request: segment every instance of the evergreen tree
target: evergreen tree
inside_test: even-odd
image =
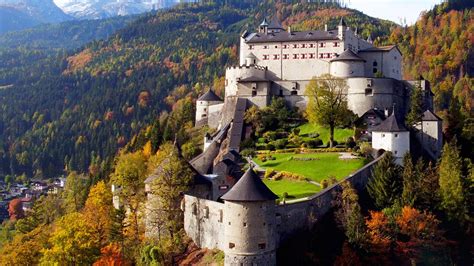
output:
[[[441,207],[445,212],[449,220],[458,222],[462,224],[464,221],[467,210],[466,209],[465,197],[463,189],[463,179],[461,170],[462,162],[457,145],[456,139],[453,139],[450,143],[446,143],[443,148],[442,156],[439,165],[439,180],[441,203]]]
[[[413,206],[415,202],[416,196],[417,184],[417,180],[418,176],[414,165],[410,153],[407,153],[403,159],[403,169],[402,173],[403,181],[402,202],[404,206]]]
[[[400,177],[400,168],[395,162],[395,160],[391,152],[386,152],[380,160],[373,169],[372,176],[367,186],[368,192],[371,197],[375,202],[375,206],[380,209],[393,205],[397,199],[401,196],[402,188],[402,181]]]
[[[411,94],[410,101],[410,107],[409,112],[406,117],[406,124],[411,127],[412,126],[420,122],[421,122],[424,109],[423,102],[423,93],[421,87],[418,85],[416,85],[413,90]]]

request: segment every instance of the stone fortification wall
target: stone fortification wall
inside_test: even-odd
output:
[[[225,97],[237,95],[238,91],[238,81],[243,79],[252,77],[257,78],[264,80],[266,77],[266,68],[258,66],[234,66],[226,69],[225,80],[226,78],[225,85]]]
[[[223,108],[224,104],[225,103],[219,103],[221,104],[217,104],[209,106],[208,122],[208,126],[211,128],[218,128],[220,122],[221,112]]]
[[[327,188],[319,193],[309,198],[308,200],[296,203],[276,205],[276,218],[277,230],[279,238],[276,243],[280,243],[296,232],[310,228],[323,216],[332,208],[332,202],[334,198],[334,193],[342,188],[337,184]],[[341,182],[349,181],[358,192],[363,191],[367,184],[373,168],[381,158],[381,156],[365,166],[342,180]]]
[[[405,102],[407,91],[403,83],[397,80],[389,78],[347,78],[348,91],[347,96],[348,108],[360,116],[361,116],[367,111],[373,108],[376,108],[380,110],[392,109],[394,104],[396,105],[396,109],[400,114],[404,114],[406,109]]]
[[[202,199],[189,195],[185,195],[184,200],[184,228],[187,234],[199,247],[212,249],[216,248],[224,251],[224,229],[223,218],[224,204],[214,201]]]

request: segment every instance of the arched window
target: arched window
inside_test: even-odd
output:
[[[375,67],[379,66],[378,65],[378,64],[375,60],[373,63],[374,68]]]

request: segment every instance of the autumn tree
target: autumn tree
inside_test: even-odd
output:
[[[1,247],[0,252],[0,265],[38,265],[40,260],[42,256],[42,250],[48,246],[48,240],[50,236],[50,232],[51,230],[50,226],[40,225],[31,231],[24,234],[19,234],[14,237],[12,241],[7,243]]]
[[[465,196],[463,188],[463,178],[461,170],[462,162],[455,138],[454,140],[444,145],[439,165],[439,182],[441,201],[441,206],[450,220],[462,223],[464,222],[467,211],[466,207]]]
[[[49,194],[42,196],[34,202],[33,206],[26,217],[16,222],[15,227],[19,232],[25,233],[30,232],[38,226],[44,224],[48,225],[64,214],[64,205],[63,200],[61,196],[56,194]]]
[[[354,246],[358,248],[363,248],[365,245],[366,236],[365,232],[366,230],[363,216],[361,212],[361,208],[358,202],[358,195],[356,190],[352,186],[348,181],[341,183],[342,191],[338,193],[335,204],[337,208],[336,214],[336,218],[339,224],[344,230],[349,243]]]
[[[153,199],[150,203],[147,211],[153,214],[152,217],[156,217],[157,221],[168,235],[172,237],[181,229],[183,217],[180,207],[180,203],[184,192],[188,191],[193,173],[179,154],[178,149],[171,143],[162,144],[157,154],[150,159],[150,168],[152,173],[150,177],[152,180],[150,184],[153,195]]]
[[[108,242],[108,238],[110,234],[111,226],[112,222],[111,215],[113,215],[112,204],[112,195],[109,189],[103,181],[100,181],[90,189],[89,195],[86,201],[85,206],[83,211],[86,221],[92,229],[93,236],[101,246],[105,246]]]
[[[64,190],[65,207],[68,212],[75,212],[81,210],[86,200],[90,181],[88,177],[81,175],[76,172],[72,172],[67,176],[65,185]]]
[[[395,160],[391,152],[386,152],[383,156],[374,167],[372,174],[367,186],[368,193],[375,202],[375,206],[380,209],[393,205],[400,196],[402,191],[402,181],[400,177],[400,170],[399,166],[395,162]]]
[[[23,205],[21,199],[17,198],[11,200],[8,207],[8,211],[10,218],[11,221],[16,221],[16,220],[24,218],[25,216],[23,209]]]
[[[111,177],[111,182],[120,188],[119,198],[123,201],[125,208],[129,209],[129,214],[126,219],[128,225],[125,229],[127,235],[131,236],[134,241],[138,242],[142,233],[142,228],[140,220],[140,209],[145,198],[144,189],[144,181],[147,175],[147,168],[146,159],[141,151],[133,153],[123,153],[118,156],[116,161],[115,170]]]
[[[124,258],[121,245],[117,243],[111,243],[101,248],[101,254],[98,260],[93,263],[93,266],[114,266],[131,265],[131,263]]]
[[[334,77],[328,74],[324,74],[318,78],[312,79],[306,88],[306,94],[308,97],[308,104],[306,110],[306,115],[311,123],[329,127],[330,131],[330,147],[334,147],[334,129],[338,126],[344,126],[350,123],[354,114],[348,109],[346,96],[347,90],[347,84],[345,80],[340,78]]]
[[[55,224],[54,229],[49,240],[50,247],[43,250],[43,256],[41,259],[41,264],[74,265],[90,265],[95,261],[99,254],[100,250],[98,242],[94,236],[93,228],[89,226],[84,216],[80,213],[76,212],[72,212],[64,216]]]

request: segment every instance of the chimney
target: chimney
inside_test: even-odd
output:
[[[387,108],[385,108],[384,113],[385,117],[387,118],[389,115],[389,109]]]
[[[291,33],[291,26],[288,26],[288,33],[292,34]]]
[[[326,23],[324,26],[324,31],[328,32],[326,31],[328,31],[328,27]]]

